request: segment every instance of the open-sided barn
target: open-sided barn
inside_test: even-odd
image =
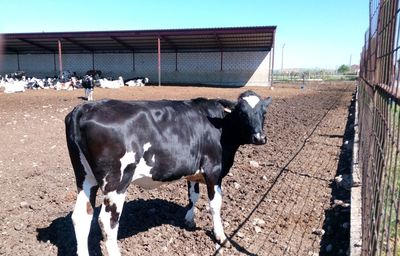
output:
[[[58,75],[61,71],[66,70],[82,75],[89,70],[101,70],[104,76],[122,76],[126,78],[140,76],[150,77],[150,83],[175,83],[238,86],[252,85],[267,86],[271,84],[274,54],[273,54],[276,26],[259,26],[255,27],[177,29],[159,30],[107,31],[89,32],[11,33],[3,35],[5,48],[0,73],[2,74],[23,70],[30,76],[51,76]]]

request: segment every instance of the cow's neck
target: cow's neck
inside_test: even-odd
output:
[[[237,124],[235,125],[232,115],[230,114],[225,117],[224,120],[222,127],[221,142],[222,147],[223,151],[222,153],[223,161],[222,165],[223,171],[223,176],[228,175],[226,174],[230,171],[229,170],[233,164],[235,155],[240,145],[242,144],[239,139],[240,138],[238,132],[237,133],[235,129],[237,126]]]

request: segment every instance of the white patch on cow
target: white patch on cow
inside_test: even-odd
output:
[[[103,182],[102,191],[105,191],[105,188],[107,183],[106,179],[108,175],[107,175],[103,178]]]
[[[103,203],[99,216],[99,220],[101,223],[101,227],[103,232],[108,255],[120,255],[120,253],[117,242],[117,237],[119,224],[119,220],[114,227],[111,227],[111,220],[112,218],[111,211],[107,212]],[[106,196],[105,194],[104,199],[108,199],[110,205],[116,205],[116,212],[119,213],[118,220],[121,215],[124,202],[125,198],[125,193],[120,194],[115,191],[111,191]]]
[[[81,151],[81,150],[78,145],[79,151],[81,164],[83,165],[85,173],[88,175],[92,176],[94,178],[91,168],[85,156]]]
[[[143,152],[146,152],[151,146],[152,145],[148,142],[144,144],[143,147]]]
[[[144,158],[142,157],[136,167],[132,180],[133,183],[145,189],[153,189],[158,187],[162,185],[164,183],[157,181],[153,180],[150,172],[152,168],[152,166],[147,165],[147,164]],[[143,151],[144,153],[151,147],[151,143],[145,143],[143,147]],[[154,162],[155,158],[154,154],[152,157],[152,161]]]
[[[243,97],[244,100],[253,108],[255,107],[260,100],[258,96],[254,95],[250,95],[250,96]]]
[[[143,158],[142,157],[136,167],[132,180],[133,183],[145,189],[153,189],[158,187],[162,185],[162,182],[156,181],[152,179],[152,176],[150,172],[152,168],[152,166],[148,166]]]
[[[79,192],[73,213],[71,217],[73,221],[77,243],[77,251],[78,255],[88,255],[88,250],[87,241],[90,229],[91,221],[93,216],[93,212],[88,212],[88,207],[91,189],[92,187],[97,185],[96,179],[94,177],[90,167],[87,161],[85,156],[80,151],[80,159],[83,166],[86,174],[83,183],[83,190]]]
[[[195,211],[195,205],[199,198],[199,193],[196,193],[195,190],[194,185],[195,187],[196,182],[190,182],[190,187],[189,191],[190,197],[190,201],[191,201],[193,205],[192,206],[187,212],[185,216],[185,220],[189,225],[193,225],[193,226],[195,225],[194,221],[195,215],[194,209]]]
[[[215,195],[214,193],[214,198],[210,201],[209,206],[210,204],[210,209],[213,221],[214,231],[215,236],[217,240],[217,241],[222,242],[226,240],[226,238],[223,227],[220,214],[222,203],[222,193],[221,188],[217,185],[214,186]]]
[[[120,181],[122,180],[124,173],[125,168],[130,164],[134,163],[135,161],[135,153],[132,151],[128,151],[130,152],[126,152],[124,156],[120,159],[121,165],[121,172]]]

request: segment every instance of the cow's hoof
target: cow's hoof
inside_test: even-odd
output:
[[[219,243],[222,247],[228,248],[231,248],[232,246],[232,245],[228,239],[226,238],[221,242],[220,240]]]

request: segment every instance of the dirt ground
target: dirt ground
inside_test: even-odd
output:
[[[133,185],[129,187],[127,197],[120,221],[119,244],[123,255],[214,255],[218,253],[231,255],[346,255],[348,242],[344,241],[349,231],[348,210],[343,207],[335,211],[334,177],[345,167],[340,161],[345,147],[345,130],[355,86],[354,83],[331,83],[308,85],[302,90],[299,85],[277,85],[274,90],[261,87],[227,89],[200,87],[129,87],[118,89],[95,89],[94,99],[106,98],[127,99],[185,99],[200,97],[235,99],[242,92],[251,89],[264,96],[274,97],[268,111],[265,127],[268,140],[267,144],[260,146],[248,145],[240,147],[229,175],[223,181],[223,197],[222,217],[227,235],[234,247],[217,251],[213,238],[211,217],[204,187],[200,186],[201,196],[197,204],[196,229],[192,231],[184,226],[184,217],[188,201],[186,183],[182,180],[154,190],[143,190]],[[82,102],[83,90],[66,91],[42,90],[14,94],[0,93],[0,183],[2,195],[0,199],[0,255],[75,255],[76,243],[71,217],[76,195],[75,180],[66,147],[63,117],[74,107]],[[93,221],[90,243],[91,255],[101,255],[101,234],[97,221]],[[95,214],[99,214],[100,195]],[[343,218],[338,218],[341,212],[345,213]]]

